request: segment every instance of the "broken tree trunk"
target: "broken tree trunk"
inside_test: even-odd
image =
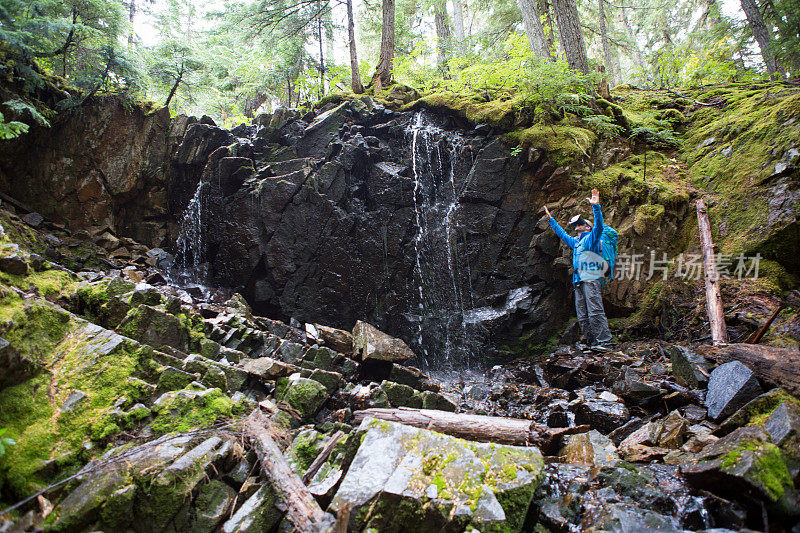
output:
[[[357,423],[368,417],[396,422],[475,441],[517,445],[536,445],[544,450],[552,450],[562,436],[589,431],[589,426],[580,426],[565,428],[550,428],[528,420],[469,414],[463,414],[434,410],[406,408],[373,408],[354,412],[354,416]]]
[[[257,407],[245,420],[244,431],[255,451],[260,463],[263,474],[267,477],[279,498],[283,501],[286,508],[287,517],[293,525],[295,531],[306,532],[316,531],[320,528],[314,526],[327,520],[327,516],[299,477],[294,472],[270,434],[269,427],[269,422],[261,413]]]
[[[698,346],[697,352],[720,363],[724,363],[736,360],[744,364],[749,368],[760,378],[775,385],[780,386],[796,396],[800,396],[800,353],[794,350],[751,344],[732,344],[723,346]]]
[[[727,343],[727,330],[724,315],[714,251],[709,219],[705,202],[702,198],[697,201],[696,207],[702,254],[706,294],[706,304],[711,330],[713,344],[717,345]]]

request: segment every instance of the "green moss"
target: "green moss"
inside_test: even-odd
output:
[[[154,406],[153,410],[156,416],[151,426],[156,433],[185,432],[196,428],[209,426],[219,419],[231,417],[239,407],[219,389],[212,389],[201,395],[181,394],[181,391],[169,394],[168,398],[162,405]]]
[[[734,469],[745,453],[750,452],[754,455],[754,466],[745,474],[763,488],[774,503],[783,499],[787,489],[792,487],[793,483],[782,454],[779,448],[771,443],[759,441],[745,440],[737,448],[731,451],[723,457],[721,465],[722,470]]]
[[[323,442],[323,435],[313,429],[299,432],[292,442],[291,449],[291,456],[296,466],[304,473],[319,454],[322,448]]]
[[[0,271],[0,282],[9,285],[15,286],[26,291],[32,287],[36,289],[39,295],[50,300],[54,300],[61,297],[70,298],[76,294],[78,280],[70,274],[64,271],[54,269],[40,272],[33,272],[26,276],[18,275],[11,275]]]
[[[686,134],[686,142],[682,154],[689,166],[692,179],[695,184],[720,195],[720,200],[709,210],[712,220],[725,221],[726,233],[715,237],[721,252],[727,254],[760,252],[767,258],[781,260],[782,255],[791,260],[797,251],[796,244],[787,244],[783,238],[780,243],[792,249],[781,254],[767,243],[770,235],[765,229],[764,219],[769,210],[769,195],[757,193],[770,186],[769,180],[775,169],[775,163],[789,148],[800,144],[800,129],[783,125],[789,120],[800,118],[800,94],[785,85],[773,84],[755,89],[734,85],[696,93],[695,97],[702,100],[714,98],[723,100],[727,105],[702,108],[691,116],[692,123]]]
[[[140,353],[131,342],[124,342],[105,352],[97,350],[108,342],[108,337],[88,335],[74,328],[61,342],[54,345],[43,358],[49,362],[48,371],[23,383],[0,391],[0,426],[8,427],[18,444],[0,463],[0,476],[5,476],[12,493],[21,497],[48,482],[52,473],[67,465],[84,461],[95,447],[91,445],[84,447],[91,439],[105,439],[121,431],[108,415],[110,407],[118,397],[136,395],[128,379],[137,369]],[[70,411],[63,412],[59,409],[71,392],[77,390],[84,392],[87,397]],[[60,468],[42,468],[52,461]]]
[[[10,342],[21,353],[36,363],[46,366],[52,362],[50,356],[55,345],[63,339],[70,326],[70,318],[68,313],[53,305],[40,300],[24,300],[18,295],[0,284],[0,335]]]
[[[561,166],[568,166],[577,159],[587,156],[592,153],[598,138],[595,133],[582,127],[565,125],[544,125],[538,124],[525,129],[512,132],[506,135],[507,139],[514,144],[521,146],[523,150],[529,147],[544,149],[549,153],[555,163]]]

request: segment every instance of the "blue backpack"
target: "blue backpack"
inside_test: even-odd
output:
[[[618,241],[618,232],[608,225],[604,225],[601,237],[602,245],[602,257],[608,263],[609,268],[605,275],[609,279],[613,278]]]

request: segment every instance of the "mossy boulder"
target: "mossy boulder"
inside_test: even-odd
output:
[[[324,384],[312,379],[302,377],[297,373],[280,381],[277,394],[278,400],[283,400],[290,405],[293,409],[297,410],[304,419],[312,418],[322,406],[328,397],[328,391]]]
[[[138,341],[156,348],[168,346],[184,351],[188,350],[188,333],[186,329],[178,318],[158,308],[145,305],[141,305],[128,313],[122,321],[117,329],[120,333]]]
[[[684,464],[681,469],[685,477],[695,486],[710,489],[722,495],[751,505],[762,500],[771,511],[785,517],[800,517],[800,499],[795,489],[783,454],[779,448],[770,441],[770,437],[762,428],[751,426],[737,429],[728,435],[705,447],[692,464]]]
[[[366,419],[357,430],[366,432],[359,448],[330,506],[334,512],[351,505],[351,525],[358,529],[375,528],[383,530],[402,523],[405,529],[418,531],[463,530],[470,524],[482,531],[520,531],[535,491],[542,479],[544,466],[542,455],[537,448],[474,443],[422,429],[415,428],[392,422]]]
[[[161,438],[135,447],[123,447],[112,449],[102,457],[90,462],[77,473],[76,480],[77,484],[62,501],[57,504],[44,523],[44,531],[75,531],[86,530],[91,525],[99,520],[112,528],[124,529],[131,519],[131,515],[121,516],[112,511],[125,507],[125,500],[128,496],[127,492],[136,479],[150,479],[186,451],[191,443],[191,437],[172,437]]]

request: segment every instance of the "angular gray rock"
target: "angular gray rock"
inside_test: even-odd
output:
[[[393,363],[405,361],[416,357],[412,350],[400,339],[392,337],[387,334],[382,332],[373,326],[363,321],[357,321],[353,331],[353,349],[357,359],[362,360],[375,360],[393,362]]]
[[[711,374],[708,385],[708,390],[705,400],[709,418],[716,421],[731,415],[748,402],[760,395],[763,391],[757,379],[752,371],[739,361],[731,361],[716,368]]]
[[[334,512],[351,505],[351,526],[358,530],[374,527],[380,530],[400,523],[409,531],[449,530],[462,532],[470,523],[479,529],[494,528],[510,531],[520,531],[535,490],[542,480],[544,464],[541,453],[534,447],[519,447],[470,442],[429,431],[391,422],[366,418],[358,429],[366,434],[330,506]],[[429,499],[435,490],[435,498]]]

